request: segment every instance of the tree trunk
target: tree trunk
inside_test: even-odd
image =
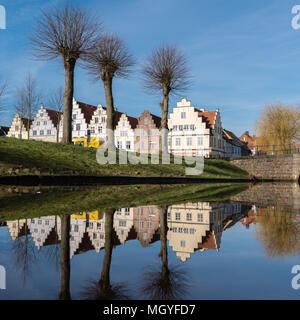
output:
[[[106,125],[107,131],[107,144],[108,148],[110,148],[115,149],[114,132],[114,121],[115,113],[113,100],[112,87],[112,79],[111,77],[107,77],[104,81],[103,79],[104,84],[105,94],[106,99],[107,117],[107,121]]]
[[[28,113],[27,128],[27,140],[29,140],[30,136],[30,131],[29,133],[30,127],[31,111],[31,105],[29,105],[28,108]]]
[[[61,250],[60,254],[61,276],[61,290],[59,295],[59,299],[62,300],[69,300],[71,299],[70,290],[70,216],[68,215],[63,215],[65,216],[61,216]]]
[[[168,263],[167,239],[167,206],[163,206],[165,207],[160,207],[159,211],[160,217],[160,239],[161,245],[160,254],[162,261],[162,279],[166,280],[169,274]]]
[[[65,73],[65,88],[63,100],[64,101],[63,116],[63,138],[62,142],[67,144],[71,144],[72,142],[72,106],[73,102],[74,82],[74,75],[75,65],[76,61],[73,59],[69,59],[71,60],[64,61]]]
[[[105,252],[102,269],[101,276],[99,283],[100,288],[103,293],[109,292],[111,288],[110,281],[110,272],[111,260],[113,245],[113,220],[114,210],[108,210],[105,214]]]
[[[59,141],[59,132],[61,117],[59,113],[57,127],[56,140],[57,144]],[[58,112],[60,112],[59,110]]]
[[[161,105],[161,116],[162,114],[161,121],[161,152],[164,153],[168,153],[168,117],[169,97],[169,91],[167,87],[168,86],[163,86],[163,102]]]

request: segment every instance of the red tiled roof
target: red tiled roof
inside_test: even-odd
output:
[[[58,115],[60,113],[61,116],[63,113],[55,110],[49,109],[45,109],[49,116],[52,122],[57,129],[58,121],[59,118]]]
[[[23,124],[26,129],[27,129],[28,121],[28,119],[26,118],[21,118]],[[29,127],[31,127],[33,120],[29,120]]]
[[[151,114],[149,115],[151,115],[154,122],[158,129],[159,127],[160,129],[161,123],[161,118],[155,115]]]
[[[138,119],[130,116],[127,116],[129,122],[133,130],[134,129],[135,129],[138,123]]]
[[[90,122],[94,113],[97,108],[98,107],[94,106],[81,102],[77,101],[78,104],[83,113],[85,119],[88,125]]]
[[[199,244],[198,247],[200,249],[213,249],[217,250],[218,249],[213,232],[210,231],[209,235],[205,237],[205,239],[202,244]]]
[[[212,128],[213,130],[214,126],[216,117],[216,113],[218,112],[215,111],[200,111],[198,112],[200,116],[202,116],[204,120],[205,120],[211,130]]]

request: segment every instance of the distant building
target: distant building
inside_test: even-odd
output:
[[[250,150],[252,154],[252,155],[256,154],[257,149],[256,140],[254,136],[250,136],[249,133],[249,131],[247,131],[241,135],[239,139],[246,144],[246,145]]]
[[[8,137],[12,137],[22,139],[27,139],[28,137],[28,130],[27,132],[28,125],[28,121],[29,121],[29,127],[31,126],[32,122],[32,120],[29,120],[27,118],[22,118],[18,115],[20,114],[16,114],[14,118],[7,134]]]
[[[127,239],[128,235],[130,231],[133,226],[133,218],[134,220],[133,213],[133,208],[120,208],[115,212],[114,219],[114,229],[118,237],[121,244],[124,244]]]
[[[157,116],[152,114],[146,109],[138,119],[138,123],[135,130],[136,133],[135,140],[136,151],[140,153],[159,154],[160,132],[161,118]]]
[[[207,111],[203,109],[197,109],[191,105],[191,102],[183,98],[177,105],[170,114],[168,122],[169,132],[169,149],[172,154],[182,155],[184,154],[193,156],[216,157],[225,157],[225,142],[222,135],[222,124],[219,110],[213,111]]]
[[[32,123],[30,130],[30,138],[35,140],[51,142],[57,142],[58,137],[57,136],[57,128],[59,125],[59,121],[62,116],[62,113],[55,110],[47,109],[43,106],[41,106],[36,115]],[[59,137],[59,142],[61,139]]]
[[[243,144],[241,140],[232,132],[223,128],[223,137],[226,142],[226,157],[240,157],[242,156],[242,152]]]
[[[116,126],[115,129],[114,136],[115,134],[115,144],[118,149],[135,152],[135,130],[139,121],[136,118],[128,116],[127,115],[126,113],[122,113]]]

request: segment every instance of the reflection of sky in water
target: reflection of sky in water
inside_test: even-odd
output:
[[[292,266],[300,263],[299,257],[290,257],[271,258],[267,256],[261,243],[257,239],[255,229],[259,226],[251,224],[248,230],[238,221],[234,226],[224,231],[222,235],[219,251],[208,249],[202,252],[198,250],[191,254],[190,258],[183,262],[178,258],[172,248],[168,247],[169,266],[181,265],[182,269],[186,271],[190,286],[187,291],[186,299],[299,299],[300,292],[291,288],[292,275],[291,270]],[[60,288],[60,278],[59,249],[57,253],[58,260],[54,259],[55,245],[43,246],[39,251],[30,238],[30,254],[33,258],[29,263],[29,269],[25,283],[23,278],[22,263],[16,264],[16,258],[12,248],[16,246],[9,233],[8,227],[0,227],[0,264],[6,268],[7,276],[7,290],[0,290],[0,299],[57,299]],[[139,240],[130,240],[113,248],[110,275],[111,283],[125,283],[130,298],[137,299],[141,298],[139,289],[142,285],[144,273],[153,267],[161,267],[161,260],[158,255],[160,251],[160,241],[155,242],[143,248]],[[98,281],[101,273],[104,254],[104,249],[97,253],[94,249],[86,252],[74,255],[71,260],[71,295],[73,299],[80,299],[84,288],[92,281]]]

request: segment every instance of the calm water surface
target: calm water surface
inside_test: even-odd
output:
[[[299,186],[295,186],[275,189],[274,185],[263,187],[253,187],[225,202],[209,201],[179,203],[167,205],[149,205],[79,212],[70,212],[69,215],[39,216],[28,219],[19,219],[2,222],[0,229],[0,264],[6,268],[6,290],[0,290],[0,299],[92,299],[293,299],[300,299],[300,290],[294,290],[291,285],[293,275],[290,271],[294,265],[300,264],[300,197]]]

